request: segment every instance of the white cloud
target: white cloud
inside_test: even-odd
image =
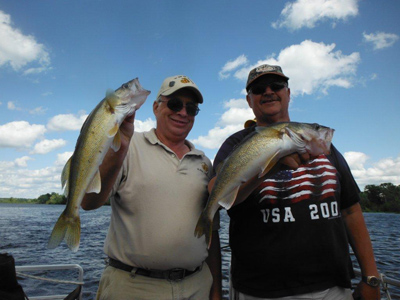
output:
[[[57,115],[50,119],[47,125],[47,128],[52,131],[61,131],[76,130],[80,130],[88,115],[83,113],[78,115],[77,116],[72,114],[63,114]]]
[[[368,34],[364,32],[363,37],[364,41],[368,43],[372,43],[373,45],[374,50],[378,50],[390,47],[391,46],[399,39],[399,35],[389,33],[379,32]]]
[[[57,159],[55,163],[56,166],[61,167],[59,166],[64,167],[64,166],[70,157],[71,157],[73,153],[72,151],[70,152],[66,152],[59,154],[57,154]]]
[[[219,75],[220,79],[224,79],[229,77],[230,76],[229,72],[243,65],[246,65],[248,62],[248,60],[246,56],[244,55],[242,55],[231,61],[229,61],[224,65],[219,73]]]
[[[282,50],[277,57],[270,57],[264,60],[259,60],[255,64],[247,66],[235,71],[234,77],[246,82],[249,71],[257,66],[264,64],[280,65],[283,69],[284,73],[290,78],[289,83],[291,90],[291,95],[295,96],[299,94],[312,94],[316,92],[327,94],[329,88],[335,86],[337,87],[348,88],[352,86],[354,81],[353,77],[356,73],[358,64],[360,63],[360,55],[356,51],[349,55],[343,54],[340,50],[334,51],[336,44],[331,44],[317,43],[310,40],[306,40],[299,44],[292,45]]]
[[[34,159],[28,156],[24,156],[11,161],[0,161],[0,197],[11,197],[34,198],[39,196],[39,195],[54,191],[57,192],[61,189],[60,178],[60,171],[53,167],[49,167],[37,170],[31,170],[27,169],[27,162]]]
[[[280,19],[272,24],[272,27],[277,28],[286,27],[290,30],[297,30],[303,27],[312,28],[316,26],[320,22],[328,20],[333,21],[333,27],[335,26],[335,22],[339,20],[345,20],[349,17],[358,16],[358,0],[298,0],[296,1],[287,3],[281,13]]]
[[[41,107],[37,107],[29,111],[30,114],[35,115],[43,115],[47,110],[47,108],[44,108],[40,106]]]
[[[49,69],[50,63],[50,57],[44,45],[37,42],[33,36],[29,35],[24,35],[18,28],[13,28],[11,20],[11,16],[0,10],[0,67],[9,64],[14,71],[19,71],[24,67],[32,63],[36,63],[37,66],[34,66],[24,71],[24,74],[40,73]]]
[[[135,132],[141,132],[150,130],[151,128],[155,128],[156,126],[156,121],[150,118],[149,118],[144,121],[142,121],[135,119],[134,124],[134,128]]]
[[[66,152],[57,155],[57,159],[52,166],[39,169],[29,169],[27,163],[32,158],[25,156],[18,158],[13,161],[0,161],[0,197],[11,197],[32,198],[36,198],[43,194],[54,192],[58,193],[62,193],[61,186],[61,172],[66,162],[72,154],[72,152]]]
[[[25,168],[10,168],[9,164],[0,163],[0,197],[12,197],[35,198],[43,194],[54,192],[61,193],[60,171],[54,167],[47,167],[42,169],[32,170]]]
[[[21,108],[17,107],[15,103],[12,101],[8,101],[7,104],[7,108],[10,110],[21,110]]]
[[[31,152],[31,154],[46,154],[50,152],[60,148],[66,145],[66,141],[62,139],[57,139],[49,140],[45,139],[36,144]]]
[[[351,169],[355,171],[359,171],[364,169],[364,165],[369,158],[367,155],[361,152],[356,152],[350,151],[343,154],[347,162]]]
[[[20,167],[27,167],[27,162],[30,160],[32,160],[32,158],[28,156],[25,156],[15,159],[14,164],[15,162],[15,166]]]
[[[235,125],[240,125],[243,127],[244,122],[248,120],[249,119],[254,118],[254,115],[252,110],[248,105],[247,101],[241,98],[239,104],[237,99],[233,99],[235,100],[230,100],[229,102],[225,103],[225,106],[228,110],[223,113],[220,118],[217,124],[221,124],[222,126]],[[237,104],[241,105],[237,107]]]
[[[344,156],[349,165],[349,166],[356,181],[359,185],[362,190],[363,190],[365,186],[370,184],[379,185],[383,183],[389,182],[399,186],[400,182],[400,155],[396,158],[388,158],[382,159],[375,163],[368,165],[369,158],[366,154],[359,152],[345,152]]]
[[[42,137],[46,131],[46,128],[42,125],[30,124],[25,121],[15,121],[0,126],[0,147],[8,147],[20,149],[30,147],[34,142],[36,140]]]
[[[218,149],[228,136],[244,128],[243,125],[238,124],[236,125],[230,125],[223,127],[216,127],[210,130],[206,136],[199,136],[197,139],[191,140],[192,143],[207,149]]]
[[[219,126],[216,127],[210,130],[206,136],[200,136],[196,139],[190,141],[196,145],[197,145],[207,149],[218,149],[228,136],[244,128],[244,123],[246,120],[254,118],[254,115],[252,111],[249,107],[245,99],[232,99],[224,103],[224,107],[227,109],[221,116],[217,123]]]

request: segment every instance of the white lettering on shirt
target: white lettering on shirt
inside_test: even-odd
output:
[[[335,218],[340,216],[337,200],[329,203],[325,202],[314,204],[309,205],[310,219],[313,220],[326,219]],[[295,222],[296,221],[295,217],[292,212],[291,207],[282,207],[284,208],[262,209],[260,210],[262,214],[264,224],[269,222],[276,223],[282,222],[287,223]]]

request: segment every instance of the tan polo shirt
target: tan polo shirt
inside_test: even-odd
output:
[[[204,237],[198,238],[194,236],[195,226],[208,197],[207,186],[212,174],[211,162],[202,151],[195,149],[193,144],[187,142],[191,149],[181,160],[167,147],[160,142],[153,129],[148,132],[134,134],[127,155],[111,196],[112,214],[109,230],[105,242],[104,251],[108,256],[132,266],[143,268],[164,270],[174,268],[194,269],[204,261],[207,256],[207,250]]]

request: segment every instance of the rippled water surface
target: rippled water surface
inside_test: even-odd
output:
[[[104,266],[103,242],[108,228],[110,215],[110,206],[104,207],[97,210],[87,212],[81,210],[81,244],[78,252],[74,253],[69,250],[64,243],[52,251],[46,248],[47,242],[54,224],[64,207],[57,205],[20,205],[0,204],[0,252],[12,254],[17,265],[60,264],[80,264],[84,270],[84,280],[83,299],[94,299]],[[365,217],[373,244],[379,270],[389,277],[400,281],[400,238],[399,234],[400,224],[400,215],[392,214],[378,214],[366,213]],[[19,282],[28,296],[66,294],[74,289],[74,286],[50,283],[29,279],[20,279]],[[223,211],[221,217],[222,222],[220,234],[223,251],[222,261],[223,267],[223,281],[224,295],[227,300],[228,288],[228,280],[230,257],[229,247],[223,247],[228,245],[228,218]],[[48,272],[28,273],[39,276],[72,280],[77,280],[76,271],[46,271]],[[400,299],[400,289],[390,288],[392,299]]]

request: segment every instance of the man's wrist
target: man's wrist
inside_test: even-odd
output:
[[[363,282],[372,287],[379,287],[381,282],[381,279],[379,277],[375,276],[362,276],[362,282]]]

